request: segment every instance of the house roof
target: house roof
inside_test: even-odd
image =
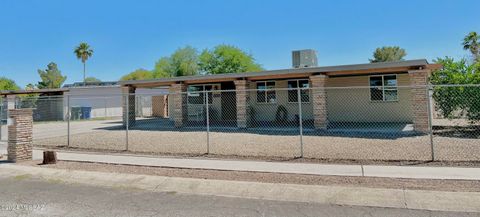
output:
[[[59,95],[64,94],[62,93],[67,92],[70,90],[63,88],[59,88],[55,89],[43,89],[25,90],[16,90],[4,91],[0,91],[0,96],[13,95],[33,94],[38,94]]]
[[[81,82],[76,82],[71,84],[67,84],[63,85],[63,88],[90,88],[110,86],[118,86],[118,81],[99,81],[97,82],[85,82],[87,83]]]
[[[418,59],[416,60],[410,60],[391,62],[372,63],[347,65],[329,66],[285,69],[261,71],[262,72],[250,72],[223,74],[207,75],[185,76],[177,77],[146,80],[120,81],[119,84],[123,86],[147,87],[157,85],[167,85],[180,82],[191,83],[201,83],[245,79],[252,80],[266,79],[289,78],[319,74],[325,74],[331,76],[349,75],[386,72],[386,73],[406,71],[416,69],[421,69],[430,68],[437,69],[441,67],[439,64],[429,64],[426,59]]]

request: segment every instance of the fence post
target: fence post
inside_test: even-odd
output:
[[[300,87],[298,87],[297,90],[297,96],[299,115],[299,123],[300,147],[300,157],[302,158],[304,157],[303,142],[303,125],[302,108],[302,103]]]
[[[206,121],[207,137],[207,154],[209,154],[209,130],[210,132],[209,127],[209,111],[208,96],[208,92],[204,90],[204,98],[206,109]]]
[[[430,137],[431,155],[431,160],[434,161],[435,161],[434,143],[433,138],[432,119],[432,112],[430,96],[430,85],[426,85],[427,102],[428,116],[428,124]]]
[[[126,97],[126,109],[127,109],[125,117],[126,117],[126,151],[128,151],[129,141],[129,136],[128,138],[129,131],[129,127],[130,111],[129,101],[130,97],[130,93],[127,93],[125,97]]]
[[[0,99],[0,104],[1,102],[0,107],[0,141],[2,141],[2,134],[3,120],[2,121],[3,113],[3,101],[4,100]]]
[[[0,98],[0,141],[2,141],[2,134],[3,118],[2,120],[3,116],[3,99]]]
[[[104,100],[105,109],[104,112],[104,117],[106,120],[107,116],[107,97],[105,97]]]
[[[71,95],[67,95],[67,147],[70,147],[70,125],[71,113],[70,96]]]

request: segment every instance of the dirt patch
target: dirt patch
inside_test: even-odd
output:
[[[348,186],[380,188],[408,189],[446,191],[459,191],[480,192],[480,181],[458,180],[439,180],[417,179],[405,179],[362,177],[332,176],[304,175],[275,173],[253,172],[231,171],[205,170],[201,169],[189,169],[169,168],[110,164],[60,161],[56,164],[48,165],[39,165],[41,161],[28,161],[20,164],[49,168],[91,171],[153,175],[173,177],[178,177],[208,179],[245,181],[271,183],[282,183],[312,185],[325,185]]]

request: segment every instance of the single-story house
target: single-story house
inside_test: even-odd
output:
[[[66,120],[69,105],[72,109],[72,119],[81,118],[103,118],[122,117],[122,99],[123,97],[121,88],[117,81],[109,82],[90,82],[85,85],[81,82],[65,85],[61,88],[53,89],[41,89],[8,91],[0,91],[0,121],[6,120],[8,109],[21,108],[34,108],[33,117],[35,121],[61,121]],[[166,100],[167,89],[147,89],[137,89],[138,96],[135,104],[137,117],[149,117],[153,116],[158,117],[165,117],[169,115],[158,108],[151,105],[157,105],[165,99]],[[83,113],[75,117],[74,111],[75,107],[81,110],[80,108],[87,108],[88,117],[85,117]]]
[[[67,111],[67,106],[74,107],[84,107],[89,109],[90,113],[89,118],[122,117],[122,98],[124,97],[122,94],[121,88],[117,81],[110,81],[106,82],[88,82],[85,86],[82,81],[71,84],[64,85],[64,88],[70,90],[64,96],[69,96],[70,106],[65,99],[64,102],[65,111]],[[164,114],[159,114],[152,105],[158,104],[156,101],[159,96],[164,96],[168,93],[168,89],[140,89],[137,89],[138,96],[135,104],[136,108],[136,117],[153,116],[167,116]]]
[[[191,76],[119,82],[124,94],[134,94],[138,88],[149,88],[168,87],[170,94],[168,98],[168,108],[175,127],[191,126],[190,121],[203,120],[202,114],[198,115],[196,107],[205,107],[207,101],[217,119],[224,122],[219,125],[243,128],[249,128],[253,118],[257,126],[264,126],[258,123],[270,121],[270,126],[274,126],[274,121],[278,116],[279,110],[286,114],[286,122],[298,122],[298,96],[295,88],[310,88],[301,90],[302,120],[310,121],[310,127],[316,129],[326,129],[348,123],[410,123],[415,131],[424,132],[428,130],[428,115],[429,110],[427,85],[429,76],[432,71],[441,67],[441,65],[429,63],[424,59],[402,61],[332,66],[311,66],[286,69],[255,72]],[[127,117],[131,125],[135,124],[134,107],[131,106],[136,98],[130,96],[128,109],[124,101],[124,124]],[[203,94],[197,91],[213,91],[207,100],[203,100]]]

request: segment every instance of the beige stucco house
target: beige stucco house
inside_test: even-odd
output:
[[[123,92],[133,94],[137,88],[149,88],[168,87],[170,91],[168,98],[168,108],[171,119],[175,127],[182,127],[189,126],[190,121],[204,121],[206,100],[209,103],[211,124],[218,120],[220,126],[243,128],[257,127],[266,125],[274,127],[280,109],[282,120],[286,123],[295,123],[299,117],[298,94],[301,99],[302,118],[305,122],[305,126],[315,129],[330,129],[343,124],[368,123],[410,123],[415,131],[424,132],[428,130],[428,120],[429,110],[427,85],[428,77],[432,71],[441,67],[437,64],[430,64],[424,59],[393,62],[374,63],[347,65],[296,68],[245,73],[192,76],[136,81],[126,81],[120,82]],[[127,108],[124,102],[124,121],[128,116],[129,124],[135,124],[134,107]],[[198,91],[207,91],[211,92],[208,98]],[[134,104],[135,97],[129,97],[129,105]],[[298,92],[297,87],[303,88]]]

